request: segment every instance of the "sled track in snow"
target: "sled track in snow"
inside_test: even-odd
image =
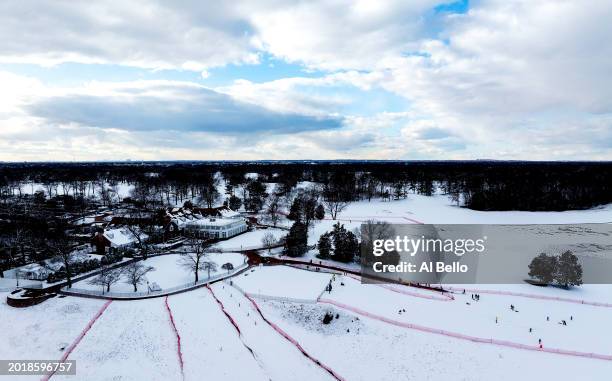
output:
[[[509,341],[466,335],[455,332],[429,327],[411,323],[397,321],[389,318],[371,313],[349,305],[332,300],[326,299],[319,299],[319,303],[327,304],[379,321],[404,328],[411,329],[423,332],[436,334],[472,342],[502,346],[511,348],[527,350],[578,357],[612,361],[612,355],[584,352],[561,349],[553,348],[540,347],[536,345],[529,345]]]
[[[96,322],[102,315],[106,310],[110,304],[111,304],[112,300],[108,300],[92,318],[76,339],[74,341],[64,352],[63,356],[61,357],[60,362],[66,361],[70,355]],[[44,376],[40,381],[47,381],[53,376],[55,372],[53,372]]]
[[[179,361],[181,371],[181,375],[183,380],[185,379],[184,374],[184,365],[182,353],[181,342],[181,338],[177,328],[175,322],[172,311],[168,303],[168,296],[166,296],[164,301],[166,309],[167,310],[172,328],[177,339],[177,353]]]
[[[244,342],[240,328],[233,317],[228,313],[223,304],[217,297],[210,286],[206,284],[206,287],[209,291],[216,302],[219,306],[221,310],[236,330],[241,341],[243,345],[250,353],[261,368],[264,369],[257,356],[254,350],[248,345]]]
[[[323,363],[311,355],[300,345],[298,341],[293,338],[287,333],[275,324],[269,320],[264,315],[256,302],[246,293],[241,292],[240,290],[236,289],[246,298],[250,301],[261,318],[267,324],[288,341],[292,344],[306,357],[329,374],[338,381],[346,381],[345,379],[328,366]]]

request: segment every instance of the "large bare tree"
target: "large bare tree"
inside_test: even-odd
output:
[[[196,237],[190,237],[187,241],[186,245],[186,250],[180,254],[180,257],[177,263],[190,272],[194,274],[194,283],[199,282],[199,273],[207,269],[209,278],[210,276],[210,271],[216,270],[216,263],[207,260],[208,250],[203,240]]]
[[[137,292],[137,286],[145,282],[146,280],[146,275],[150,272],[155,270],[153,267],[144,265],[140,262],[133,262],[123,268],[123,272],[125,279],[125,283],[130,284],[134,287],[134,292]]]
[[[103,291],[110,292],[110,287],[121,279],[122,270],[117,268],[112,268],[109,266],[105,266],[101,268],[101,269],[98,275],[97,275],[88,281],[89,284],[102,286]]]

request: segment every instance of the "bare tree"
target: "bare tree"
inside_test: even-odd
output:
[[[20,258],[25,259],[25,245],[31,242],[31,233],[19,227],[17,227],[7,238],[5,243],[7,247],[9,259],[10,259],[11,263]],[[13,255],[14,252],[17,255]]]
[[[360,242],[372,242],[379,239],[390,239],[395,233],[393,227],[387,221],[382,221],[368,220],[361,226],[361,230],[359,230]]]
[[[123,273],[125,276],[125,283],[130,284],[134,287],[134,292],[137,292],[137,286],[145,282],[146,280],[146,274],[150,272],[156,270],[150,266],[146,266],[139,262],[133,262],[123,268]]]
[[[59,262],[63,265],[65,272],[67,283],[68,288],[72,288],[72,281],[73,267],[76,262],[75,255],[73,251],[73,247],[70,243],[67,238],[62,236],[51,240],[48,240],[46,245],[47,245],[48,250],[52,253],[53,257],[51,262]]]
[[[217,267],[217,265],[215,262],[209,261],[204,261],[203,263],[202,261],[201,267],[203,271],[207,271],[207,275],[209,279],[211,271],[216,271]]]
[[[201,202],[205,203],[208,208],[213,208],[215,204],[219,199],[220,195],[217,189],[217,182],[203,185],[200,189],[200,195],[201,193],[200,200]]]
[[[344,210],[349,204],[349,201],[344,201],[337,197],[331,197],[323,200],[323,204],[326,210],[331,216],[333,220],[336,220],[338,214]]]
[[[125,227],[132,235],[136,241],[136,245],[140,251],[140,255],[146,260],[148,257],[150,250],[149,239],[153,229],[153,221],[150,213],[144,210],[138,209],[137,210],[130,212],[130,221]]]
[[[200,271],[207,270],[210,278],[210,270],[216,270],[216,264],[206,260],[208,254],[205,250],[204,240],[194,237],[188,239],[187,246],[191,248],[180,254],[180,257],[177,263],[190,272],[194,274],[194,283],[199,282],[199,275]]]
[[[266,202],[264,209],[265,209],[266,219],[272,223],[275,228],[280,218],[280,214],[279,214],[281,207],[281,199],[279,195],[275,192],[269,196]]]
[[[139,226],[131,225],[127,225],[126,228],[132,235],[136,240],[136,245],[140,251],[142,258],[146,260],[148,257],[149,251],[148,236],[144,232]]]
[[[262,243],[264,248],[268,249],[268,252],[270,252],[272,248],[277,242],[276,238],[275,237],[272,233],[268,232],[262,237]]]
[[[330,185],[325,185],[323,193],[323,204],[326,210],[331,216],[334,221],[337,217],[337,215],[345,209],[350,203],[348,195],[344,194],[342,190],[334,186]]]
[[[101,268],[100,273],[93,278],[88,281],[89,284],[102,286],[103,291],[110,292],[110,287],[121,279],[122,271],[116,268],[110,268],[109,266],[105,266]]]

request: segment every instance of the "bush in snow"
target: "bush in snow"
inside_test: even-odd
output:
[[[334,318],[333,314],[329,313],[331,312],[326,312],[323,318],[322,323],[325,324],[329,324]]]

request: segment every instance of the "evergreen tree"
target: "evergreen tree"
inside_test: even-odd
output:
[[[324,219],[325,215],[325,210],[323,205],[322,204],[318,204],[315,210],[315,217],[317,220],[321,220]]]
[[[318,243],[318,248],[319,254],[316,256],[321,259],[329,259],[330,257],[332,247],[330,238],[330,234],[327,232],[320,236]]]
[[[251,182],[247,185],[248,197],[244,202],[246,209],[253,212],[257,212],[262,208],[264,203],[267,196],[266,190],[266,186],[258,179]]]
[[[306,226],[307,230],[310,226],[310,222],[315,218],[315,211],[317,204],[317,199],[307,196],[303,198],[302,205],[302,212],[303,222]]]
[[[578,286],[582,284],[582,267],[577,258],[571,251],[567,250],[561,254],[558,260],[557,272],[555,277],[558,284],[563,285],[566,289],[570,286]]]
[[[305,225],[299,221],[296,221],[292,226],[286,238],[285,245],[285,254],[292,257],[296,257],[303,256],[308,249],[307,242],[307,230]]]
[[[289,220],[296,221],[301,221],[301,196],[296,196],[298,197],[295,197],[290,207],[289,213],[287,217]]]
[[[242,205],[242,201],[238,196],[232,195],[229,199],[229,208],[235,211],[239,210]]]
[[[529,265],[529,276],[536,279],[545,284],[549,284],[553,282],[557,269],[558,265],[557,261],[557,257],[548,255],[542,252],[541,254],[534,258]]]
[[[358,241],[354,233],[346,230],[345,227],[338,222],[334,225],[334,229],[331,233],[334,249],[332,259],[342,262],[352,262],[359,249]]]

